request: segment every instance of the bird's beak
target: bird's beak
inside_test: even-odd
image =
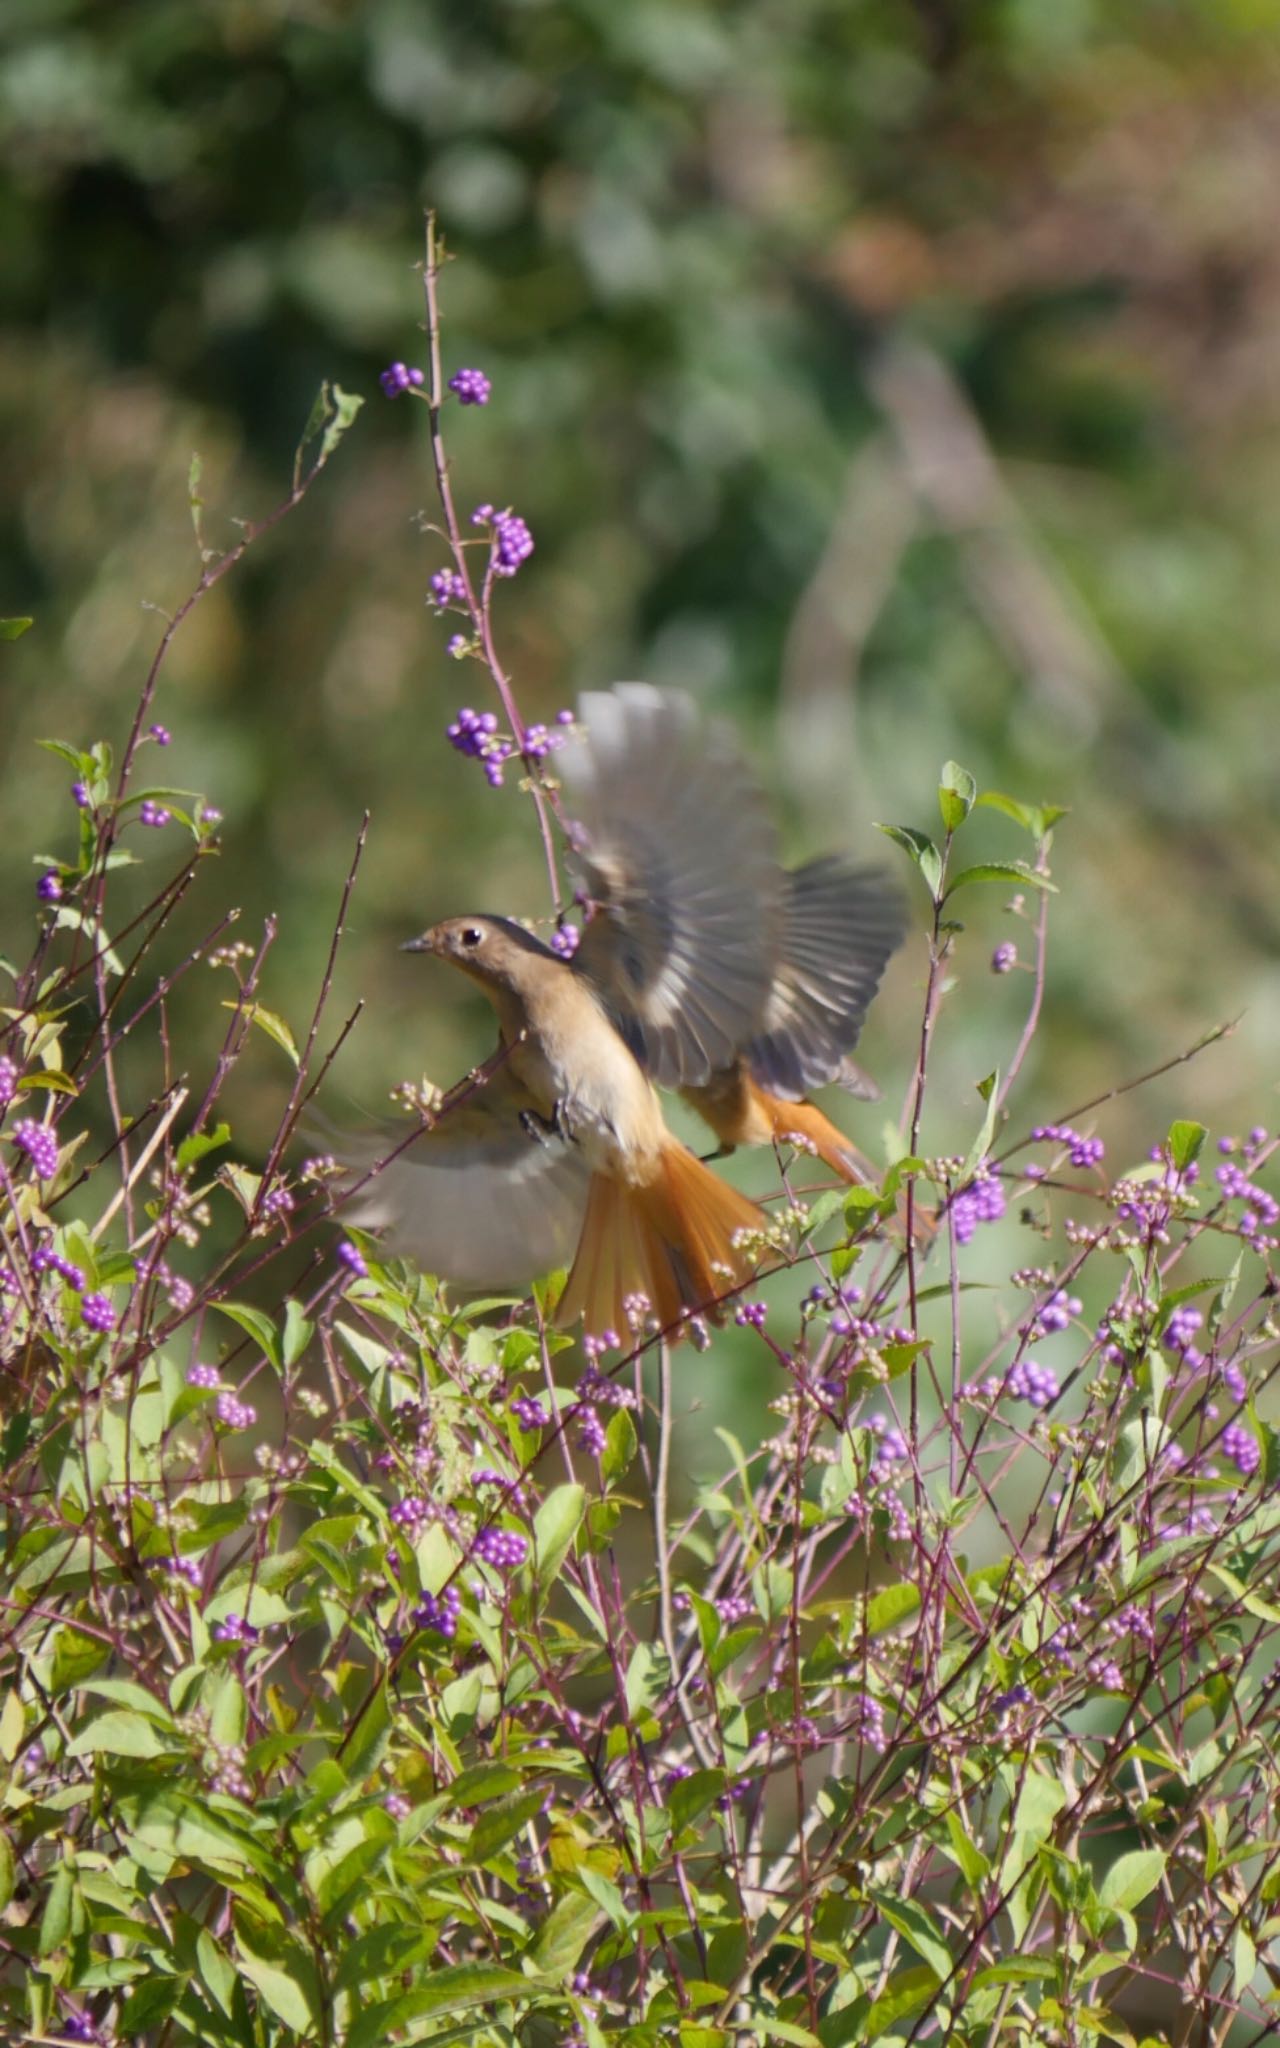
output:
[[[402,944],[399,950],[414,953],[432,953],[436,951],[435,935],[434,930],[429,930],[419,936]]]

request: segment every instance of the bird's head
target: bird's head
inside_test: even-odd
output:
[[[485,986],[521,989],[530,975],[544,970],[547,963],[560,970],[565,965],[531,933],[505,919],[481,914],[445,919],[402,947],[404,951],[428,953],[445,960]]]

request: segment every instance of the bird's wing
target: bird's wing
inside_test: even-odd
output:
[[[763,1024],[745,1048],[752,1075],[762,1088],[796,1101],[816,1087],[853,1077],[846,1057],[854,1045],[886,964],[906,934],[905,906],[897,888],[881,870],[853,865],[836,856],[820,858],[788,875],[782,963],[771,990]]]
[[[533,1279],[573,1261],[585,1213],[589,1171],[576,1149],[555,1131],[533,1137],[518,1119],[528,1100],[514,1077],[501,1070],[471,1096],[441,1113],[437,1123],[405,1140],[405,1122],[383,1122],[360,1132],[326,1132],[327,1147],[348,1171],[348,1185],[371,1177],[341,1204],[342,1218],[385,1233],[386,1248],[439,1278],[466,1289],[524,1290]]]
[[[585,693],[579,706],[583,730],[557,756],[583,889],[595,907],[574,960],[575,970],[593,982],[623,1035],[654,1081],[666,1086],[700,1083],[731,1061],[738,1047],[762,1022],[781,937],[782,883],[774,830],[763,794],[728,728],[703,718],[686,695],[627,682],[606,693]]]

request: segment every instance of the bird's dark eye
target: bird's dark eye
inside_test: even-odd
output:
[[[462,943],[465,947],[471,948],[478,947],[482,942],[484,934],[481,928],[472,926],[463,929],[460,935]]]

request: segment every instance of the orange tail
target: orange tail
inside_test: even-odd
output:
[[[782,1142],[795,1133],[810,1146],[829,1168],[850,1184],[878,1184],[879,1178],[870,1164],[845,1135],[811,1101],[789,1102],[769,1094],[756,1086],[754,1092],[755,1098],[768,1118],[772,1137]]]
[[[628,1324],[626,1297],[644,1294],[661,1328],[671,1331],[686,1311],[708,1311],[731,1285],[749,1279],[753,1260],[732,1241],[736,1232],[760,1230],[766,1219],[756,1205],[721,1180],[673,1139],[662,1150],[659,1173],[650,1185],[637,1188],[598,1174],[592,1179],[578,1252],[555,1318],[564,1327],[581,1315],[588,1331],[598,1334],[609,1328],[625,1334]]]
[[[794,1133],[811,1144],[818,1156],[839,1176],[852,1185],[879,1187],[881,1177],[872,1164],[816,1106],[808,1101],[793,1103],[771,1096],[756,1086],[754,1096],[770,1119],[773,1137],[783,1143]],[[915,1200],[912,1211],[912,1235],[918,1247],[927,1248],[937,1234],[937,1215]],[[906,1230],[908,1206],[905,1190],[898,1194],[896,1205],[898,1219]]]

